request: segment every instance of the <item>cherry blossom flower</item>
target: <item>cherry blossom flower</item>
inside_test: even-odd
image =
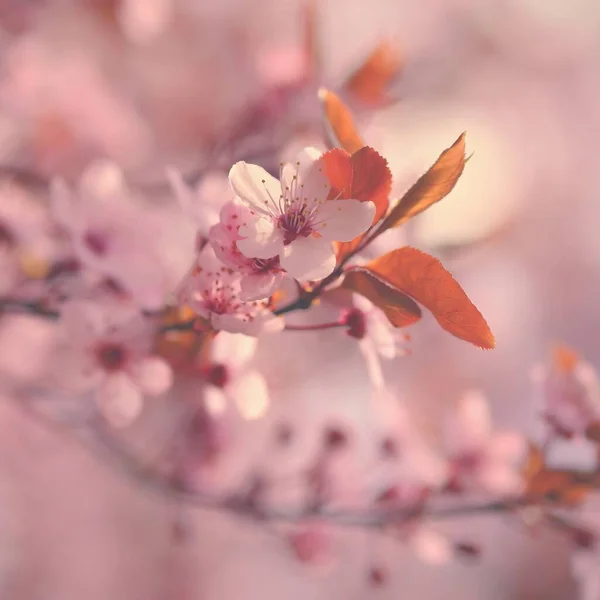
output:
[[[180,294],[180,301],[186,304],[200,316],[206,319],[214,330],[224,330],[233,333],[242,333],[255,336],[264,333],[280,331],[283,327],[283,320],[273,315],[266,300],[256,301],[243,301],[242,296],[241,275],[232,269],[221,264],[211,248],[207,247],[200,254],[195,270],[185,283]]]
[[[54,216],[70,236],[76,258],[85,269],[84,276],[94,279],[103,278],[111,280],[127,293],[142,307],[150,310],[162,307],[178,282],[178,270],[173,268],[173,256],[181,250],[174,243],[169,244],[169,252],[164,248],[171,224],[165,215],[144,205],[126,189],[120,169],[110,163],[94,163],[81,177],[76,194],[69,190],[61,180],[53,182],[52,207]],[[193,256],[193,241],[190,235],[189,244],[183,227],[178,239],[189,266]]]
[[[324,278],[334,270],[336,261],[331,241],[350,241],[362,233],[371,225],[375,211],[374,203],[355,200],[328,200],[330,186],[323,170],[319,152],[312,148],[306,148],[295,163],[281,164],[279,181],[259,166],[239,161],[230,170],[229,179],[236,194],[255,214],[253,219],[239,229],[239,235],[244,237],[236,243],[240,251],[248,257],[266,259],[279,256],[281,266],[293,277],[300,280],[316,280]]]
[[[409,339],[408,335],[398,329],[393,327],[383,312],[371,302],[362,296],[353,294],[353,308],[347,309],[341,320],[348,326],[347,334],[359,340],[359,347],[365,359],[370,378],[374,387],[379,389],[384,387],[384,378],[380,359],[390,360],[400,356],[406,355],[408,351],[400,345]]]
[[[505,495],[518,493],[523,488],[523,480],[519,470],[520,462],[524,459],[527,449],[526,440],[519,434],[510,432],[494,433],[492,429],[488,404],[483,396],[474,390],[465,394],[449,420],[446,432],[446,447],[451,467],[449,489],[453,491],[471,491]]]
[[[61,311],[61,333],[56,352],[50,364],[52,375],[63,389],[74,394],[92,394],[101,412],[112,425],[123,426],[132,421],[140,412],[144,395],[156,396],[168,391],[172,382],[171,367],[161,358],[152,354],[153,323],[139,315],[133,306],[123,306],[113,301],[100,301],[73,300],[64,304]]]
[[[542,414],[548,426],[556,435],[567,438],[584,435],[589,426],[600,421],[600,383],[594,369],[590,364],[576,356],[573,352],[565,348],[558,348],[555,353],[552,363],[549,367],[540,365],[534,369],[533,377],[537,386],[537,395]]]
[[[278,255],[268,259],[250,258],[241,253],[237,247],[236,243],[243,238],[238,234],[240,227],[245,226],[252,217],[250,208],[235,200],[222,207],[219,224],[212,226],[209,235],[211,243],[216,255],[225,265],[234,269],[242,275],[240,283],[242,291],[241,296],[243,300],[254,300],[269,297],[275,292],[284,275]]]

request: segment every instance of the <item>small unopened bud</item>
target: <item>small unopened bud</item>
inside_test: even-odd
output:
[[[467,558],[473,559],[481,557],[481,548],[473,543],[467,542],[458,542],[454,545],[454,549],[456,553]]]
[[[366,334],[366,321],[364,313],[360,309],[354,308],[347,311],[346,313],[342,318],[342,323],[348,327],[346,334],[357,339],[363,339]]]
[[[387,583],[388,575],[387,571],[383,567],[379,566],[372,566],[369,570],[368,577],[369,583],[374,587],[382,587]]]
[[[393,459],[398,457],[398,446],[396,441],[392,437],[386,436],[381,440],[380,449],[382,456],[387,459]]]
[[[331,451],[340,449],[346,446],[348,442],[348,436],[344,431],[337,427],[328,427],[324,433],[324,445],[326,449]]]

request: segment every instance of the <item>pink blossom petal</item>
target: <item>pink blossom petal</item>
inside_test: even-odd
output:
[[[283,232],[269,219],[260,218],[249,221],[247,225],[240,227],[238,233],[245,238],[237,241],[237,246],[240,252],[248,257],[264,259],[271,258],[277,255],[282,251],[284,244]]]
[[[272,176],[260,166],[255,165],[240,161],[233,165],[229,173],[229,180],[234,191],[238,197],[252,208],[261,214],[270,216],[279,213],[278,204],[278,200],[281,195],[281,186],[278,180]]]
[[[269,407],[269,392],[263,375],[256,370],[248,370],[233,380],[228,390],[229,394],[232,396],[239,411],[242,417],[249,420],[253,420],[264,416]]]
[[[374,342],[370,337],[366,337],[359,341],[359,349],[363,355],[366,365],[369,378],[371,383],[375,390],[381,391],[385,389],[385,382],[380,357]]]
[[[241,287],[240,298],[245,301],[257,300],[270,297],[276,290],[283,277],[283,273],[267,273],[263,274],[251,274],[243,276],[241,280]]]
[[[335,268],[336,262],[336,258],[330,242],[323,239],[311,237],[302,237],[295,240],[284,248],[283,252],[280,256],[280,264],[290,275],[296,279],[303,281],[311,280],[314,281],[322,279],[331,274]]]
[[[330,562],[332,558],[331,537],[327,534],[322,526],[317,524],[313,525],[306,525],[291,533],[288,538],[292,549],[296,557],[300,562],[315,565],[322,565]]]
[[[195,204],[195,195],[188,185],[185,182],[182,175],[178,170],[171,167],[167,167],[166,172],[166,177],[174,192],[177,200],[183,210],[187,213],[191,213]]]
[[[171,368],[168,363],[162,359],[157,357],[147,357],[137,363],[132,369],[131,374],[135,382],[142,392],[151,395],[159,395],[165,392],[171,387],[173,380],[173,374]]]
[[[324,239],[332,241],[350,241],[366,231],[372,223],[375,213],[375,206],[373,202],[361,202],[357,200],[330,200],[323,203],[318,212],[317,218],[320,223],[316,228]]]
[[[78,227],[81,221],[79,211],[73,209],[73,194],[71,190],[63,179],[57,178],[51,181],[50,188],[50,204],[52,215],[60,225],[68,227]]]
[[[122,170],[119,166],[110,160],[102,159],[98,159],[91,163],[84,171],[79,181],[79,192],[84,196],[88,195],[95,198],[102,199],[114,199],[125,191],[125,182]]]
[[[483,467],[478,475],[478,478],[482,486],[490,493],[496,495],[511,495],[521,493],[524,484],[523,479],[519,472],[508,465],[500,464],[491,464]]]
[[[61,325],[67,333],[70,344],[86,343],[102,334],[108,327],[107,321],[100,306],[88,301],[71,300],[63,304],[60,311],[61,317]]]
[[[410,538],[409,543],[419,558],[429,564],[439,565],[448,562],[452,557],[452,548],[447,538],[436,532],[429,529],[420,528]]]
[[[487,443],[491,433],[491,422],[488,404],[484,396],[479,391],[473,390],[464,394],[451,420],[448,432],[448,444],[451,448],[467,450],[478,449]]]
[[[391,360],[396,357],[397,351],[395,331],[383,313],[378,308],[374,307],[367,316],[367,334],[373,341],[378,352],[383,358]]]
[[[140,414],[142,407],[142,395],[139,389],[124,372],[109,376],[97,391],[97,399],[98,405],[102,413],[109,423],[116,427],[123,427],[132,423]]]
[[[220,363],[237,368],[242,366],[251,360],[255,353],[258,342],[256,338],[240,334],[234,334],[223,331],[213,340],[211,351],[211,358],[216,363]]]
[[[496,433],[488,444],[488,454],[495,460],[503,461],[515,464],[524,459],[527,453],[528,445],[526,439],[521,435],[515,432]]]
[[[297,155],[296,160],[292,163],[286,163],[282,169],[281,178],[281,186],[283,189],[292,187],[292,185],[296,185],[302,190],[301,196],[312,202],[314,199],[323,200],[328,196],[330,185],[329,181],[325,173],[323,162],[321,159],[321,152],[313,147],[306,147]],[[296,183],[294,184],[294,177],[296,177]]]

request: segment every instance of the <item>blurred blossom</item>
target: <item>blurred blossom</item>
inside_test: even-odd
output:
[[[82,265],[91,278],[108,278],[125,291],[142,307],[150,309],[161,308],[178,283],[178,273],[173,271],[172,259],[165,253],[160,240],[165,238],[169,223],[160,213],[154,213],[142,204],[139,198],[126,188],[119,168],[109,163],[99,163],[90,167],[83,175],[76,190],[71,190],[61,181],[56,181],[52,191],[52,205],[53,217],[64,227],[72,242],[75,257]],[[170,245],[169,254],[187,256],[190,265],[193,257],[193,245],[181,235],[176,242],[179,246]]]
[[[190,217],[198,228],[198,246],[201,248],[208,238],[210,228],[218,223],[221,209],[234,198],[234,193],[225,174],[216,173],[207,173],[202,179],[194,191],[185,182],[181,174],[173,169],[168,169],[167,175],[174,192],[176,198],[185,214]]]
[[[516,494],[522,490],[524,483],[520,471],[527,449],[527,442],[523,436],[512,432],[497,433],[492,431],[489,409],[486,399],[478,392],[472,391],[465,394],[458,405],[456,412],[450,416],[447,429],[446,448],[451,466],[449,488],[456,492],[469,491],[484,492],[501,496]]]
[[[219,404],[231,402],[237,409],[243,418],[252,420],[262,417],[269,408],[269,394],[264,377],[251,363],[257,344],[257,339],[246,335],[222,332],[215,338],[211,353],[211,363],[207,368],[209,379],[216,387],[212,394],[223,394],[225,400]]]
[[[121,306],[116,302],[108,300],[104,303],[74,300],[67,303],[61,309],[60,339],[49,366],[50,377],[68,394],[92,394],[100,412],[110,424],[118,427],[130,424],[141,412],[144,395],[154,396],[162,394],[168,390],[172,382],[171,368],[164,360],[152,354],[154,323],[143,318],[130,306]]]
[[[600,385],[595,369],[588,363],[580,358],[570,349],[558,346],[549,365],[538,365],[534,370],[533,375],[537,390],[538,403],[543,417],[553,435],[567,438],[583,436],[591,425],[600,422]]]
[[[169,23],[174,6],[174,0],[123,0],[120,4],[118,15],[121,26],[126,36],[132,41],[136,43],[148,43],[163,32]]]

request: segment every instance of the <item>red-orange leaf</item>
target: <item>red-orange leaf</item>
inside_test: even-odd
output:
[[[443,329],[457,337],[484,349],[492,349],[495,345],[494,337],[484,318],[449,272],[444,268],[438,259],[411,247],[404,247],[388,253],[357,269],[369,271],[386,284],[406,294],[425,307],[431,312]]]
[[[381,231],[401,225],[409,219],[425,210],[442,199],[453,189],[464,169],[465,161],[465,133],[463,133],[450,148],[446,149],[439,157],[432,167],[413,185],[392,209],[381,227]]]
[[[337,95],[328,90],[321,88],[319,91],[319,98],[321,102],[327,136],[332,147],[339,147],[351,153],[355,152],[363,146],[364,144],[356,129],[351,113]]]
[[[421,311],[419,307],[410,297],[396,289],[387,285],[368,272],[353,269],[346,274],[343,282],[342,287],[362,295],[383,311],[392,325],[399,328],[413,324],[421,318]]]
[[[403,62],[397,50],[388,42],[379,44],[367,59],[347,80],[343,86],[346,92],[361,103],[371,107],[379,106],[388,100],[386,92],[390,84],[399,74],[403,66]]]

